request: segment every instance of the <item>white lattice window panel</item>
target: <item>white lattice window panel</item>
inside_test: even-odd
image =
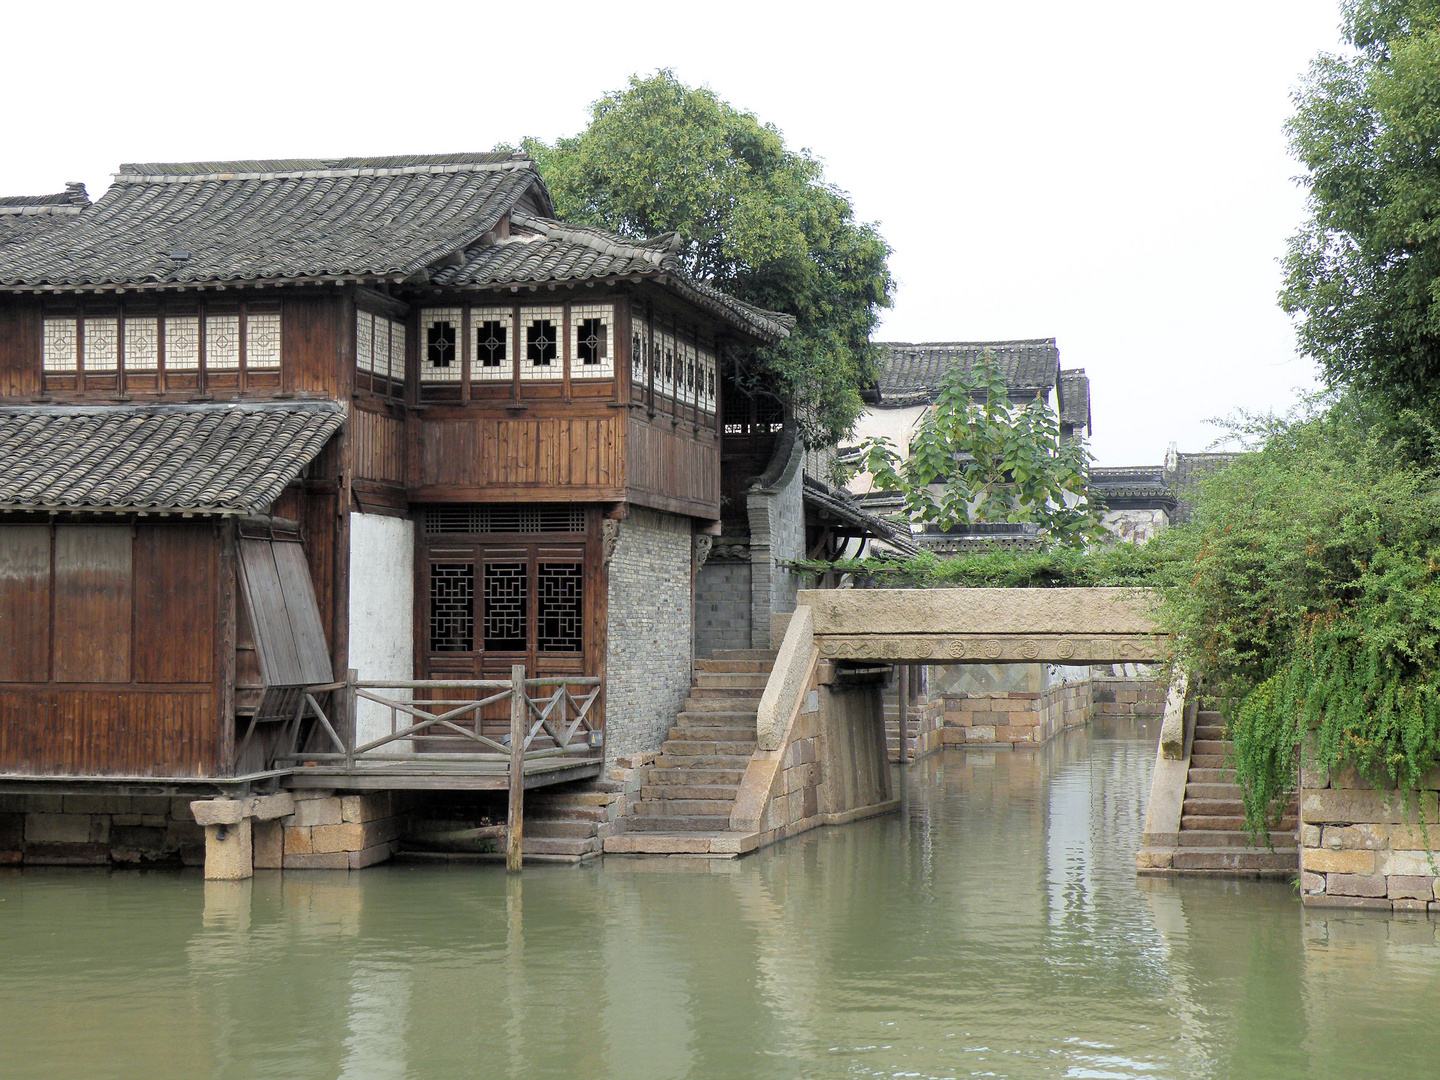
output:
[[[368,373],[375,373],[374,353],[376,317],[371,313],[357,310],[356,323],[356,362],[358,370]]]
[[[654,336],[654,361],[657,367],[657,373],[655,381],[657,392],[670,397],[674,396],[673,376],[674,372],[674,338],[663,330],[657,330]]]
[[[281,364],[281,321],[279,312],[247,312],[246,331],[246,370],[277,370]]]
[[[155,371],[158,367],[159,337],[159,321],[157,317],[127,316],[124,326],[124,365],[127,372],[138,373]]]
[[[372,370],[375,375],[389,378],[393,377],[390,367],[391,340],[393,321],[383,316],[375,315],[373,321],[372,344]]]
[[[199,320],[197,316],[167,316],[164,321],[165,365],[167,371],[193,371],[199,369]]]
[[[95,317],[84,319],[84,368],[87,373],[110,373],[119,370],[119,323],[116,317]]]
[[[681,396],[688,404],[696,401],[696,368],[697,356],[695,347],[689,340],[683,340],[680,345],[679,354],[681,358]]]
[[[420,321],[421,381],[431,383],[460,383],[462,374],[462,360],[461,356],[462,310],[457,308],[422,309]]]
[[[527,380],[557,380],[563,378],[563,309],[557,306],[548,307],[528,307],[522,310],[522,329],[520,347],[521,378]]]
[[[239,314],[207,314],[205,320],[205,366],[208,371],[238,370],[240,365]]]
[[[476,307],[471,309],[470,318],[472,340],[470,375],[472,382],[489,381],[507,382],[513,378],[515,345],[513,330],[513,310],[499,307]]]
[[[649,327],[642,317],[632,314],[631,319],[631,329],[632,339],[631,343],[630,366],[632,382],[638,385],[648,386],[650,375]]]
[[[612,305],[576,305],[571,306],[571,379],[614,378],[614,314]]]
[[[389,345],[390,369],[390,377],[398,383],[403,383],[405,376],[406,329],[404,323],[388,319],[390,332]]]
[[[78,368],[78,344],[77,319],[70,317],[44,318],[43,329],[42,362],[44,371],[59,374],[74,374]]]

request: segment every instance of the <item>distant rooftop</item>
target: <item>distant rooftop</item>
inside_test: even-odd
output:
[[[904,343],[900,342],[876,342],[880,351],[878,385],[880,405],[892,407],[927,404],[934,400],[947,373],[957,367],[968,373],[987,357],[1001,370],[1011,394],[1045,392],[1055,387],[1060,377],[1059,356],[1056,338],[993,341]]]

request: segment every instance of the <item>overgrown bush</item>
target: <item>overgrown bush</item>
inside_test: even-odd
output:
[[[1164,615],[1187,668],[1206,677],[1211,692],[1236,701],[1229,718],[1248,823],[1255,832],[1294,786],[1300,749],[1310,732],[1314,766],[1327,770],[1351,764],[1372,780],[1413,788],[1440,760],[1440,482],[1435,428],[1416,414],[1393,418],[1350,397],[1310,404],[1297,418],[1249,423],[1246,432],[1264,445],[1203,480],[1193,521],[1152,545],[1166,568]]]
[[[912,558],[873,558],[827,562],[802,562],[794,564],[798,569],[816,573],[833,570],[852,573],[878,587],[975,587],[1042,588],[1116,586],[1146,586],[1160,583],[1166,553],[1154,545],[1115,544],[1086,548],[1059,546],[1038,550],[1002,550],[945,558],[926,551]]]

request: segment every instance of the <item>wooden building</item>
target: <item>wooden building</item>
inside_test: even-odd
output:
[[[603,689],[592,715],[607,757],[658,747],[690,680],[695,572],[721,519],[725,351],[783,340],[792,320],[739,302],[686,273],[677,237],[638,242],[557,221],[534,163],[520,155],[474,154],[360,159],[127,164],[93,206],[81,192],[0,202],[0,777],[241,781],[277,769],[286,725],[306,687],[337,680],[504,679],[517,663],[536,676],[599,678]],[[392,722],[384,707],[363,701],[352,719],[359,742]]]

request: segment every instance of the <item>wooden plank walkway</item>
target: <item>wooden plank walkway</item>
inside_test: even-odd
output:
[[[506,760],[445,762],[436,755],[426,755],[413,761],[356,761],[354,767],[348,769],[341,763],[297,766],[281,783],[289,788],[352,790],[506,790],[509,786],[510,763]],[[525,758],[523,765],[524,790],[598,777],[603,773],[603,758],[598,756]]]

